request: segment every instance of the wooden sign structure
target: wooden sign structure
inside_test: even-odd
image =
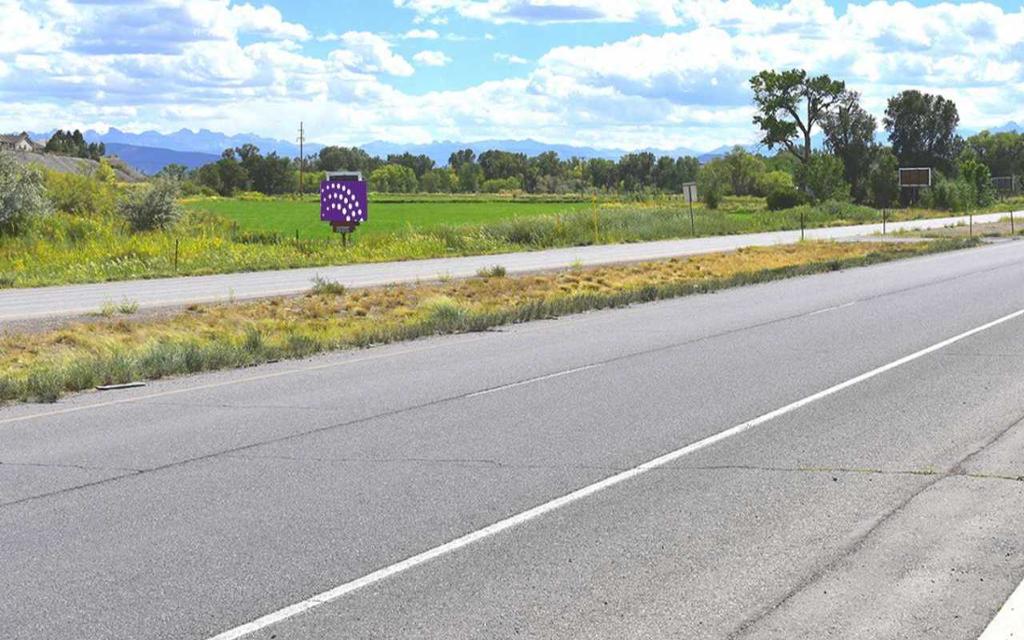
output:
[[[899,185],[901,189],[911,189],[911,201],[915,203],[918,201],[921,188],[930,188],[932,185],[932,169],[929,167],[916,167],[902,168],[899,168]]]

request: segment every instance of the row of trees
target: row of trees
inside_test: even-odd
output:
[[[357,148],[327,147],[313,160],[310,168],[322,171],[353,169],[361,171],[370,178],[371,188],[381,191],[408,192],[490,192],[521,190],[531,193],[556,193],[597,191],[630,192],[655,190],[668,193],[678,193],[684,183],[694,181],[700,168],[700,162],[694,157],[658,157],[648,152],[629,154],[619,160],[571,158],[563,161],[554,151],[530,157],[525,154],[490,149],[478,155],[470,148],[451,153],[447,165],[440,167],[428,156],[410,154],[390,155],[385,159],[374,157]]]
[[[1015,175],[1024,172],[1024,136],[1012,133],[991,134],[986,131],[965,140],[958,135],[959,115],[955,103],[943,97],[909,89],[889,98],[882,122],[890,145],[876,144],[877,120],[861,106],[859,94],[826,75],[812,77],[803,70],[795,69],[781,72],[764,71],[750,79],[756,113],[753,121],[763,133],[761,143],[768,149],[778,149],[793,159],[790,184],[781,176],[760,179],[766,196],[780,204],[801,200],[848,199],[877,206],[890,206],[901,196],[905,202],[912,194],[899,192],[898,167],[931,167],[936,173],[934,188],[925,194],[926,204],[955,209],[988,204],[993,197],[991,175]],[[710,167],[704,181],[712,191],[728,189],[728,184],[713,174],[724,172],[724,167]],[[817,131],[824,135],[824,149],[816,152],[812,141]]]
[[[73,131],[57,130],[49,139],[45,146],[45,151],[58,154],[98,160],[105,155],[105,143],[87,143],[81,131],[77,129]]]
[[[362,149],[331,146],[302,161],[306,192],[315,192],[323,171],[358,170],[369,179],[371,189],[383,192],[471,193],[520,190],[530,193],[679,193],[686,182],[698,181],[700,194],[712,207],[726,194],[765,196],[773,209],[832,199],[888,207],[909,196],[898,185],[898,167],[932,167],[937,174],[935,187],[924,195],[927,204],[956,209],[985,204],[992,198],[990,175],[1024,175],[1024,135],[984,132],[965,140],[958,135],[959,116],[956,104],[942,96],[908,89],[890,98],[881,122],[863,107],[858,93],[826,75],[812,76],[802,69],[764,71],[750,79],[756,113],[753,122],[761,131],[760,148],[769,154],[750,153],[739,147],[703,166],[695,157],[657,157],[650,152],[629,153],[618,160],[562,158],[552,151],[535,156],[498,150],[479,154],[468,148],[452,153],[443,167],[427,156],[404,153],[375,158]],[[226,150],[221,159],[191,172],[173,165],[162,173],[193,181],[201,188],[224,195],[250,190],[272,195],[296,191],[301,161],[261,152],[253,145]],[[888,145],[877,142],[880,125],[888,135]]]
[[[305,191],[315,191],[323,171],[358,170],[369,179],[372,190],[384,192],[468,193],[522,190],[531,193],[632,192],[648,191],[679,193],[684,183],[695,181],[701,164],[695,157],[658,157],[648,152],[629,154],[619,160],[571,158],[563,161],[554,151],[533,156],[491,149],[477,156],[472,149],[452,153],[446,166],[439,166],[428,156],[407,153],[380,158],[370,155],[361,149],[331,146],[323,149],[317,155],[304,160]],[[294,192],[297,188],[300,162],[271,153],[264,156],[253,144],[224,151],[220,160],[191,171],[180,165],[170,165],[161,171],[161,175],[194,182],[199,187],[226,196],[242,191],[257,191],[270,195]]]
[[[276,195],[295,192],[297,185],[298,162],[279,155],[273,152],[264,156],[255,145],[247,144],[240,147],[225,150],[218,161],[204,165],[190,173],[184,166],[172,164],[166,167],[160,172],[160,176],[172,178],[181,181],[190,180],[200,187],[224,196],[230,196],[240,191],[256,191],[269,195]]]

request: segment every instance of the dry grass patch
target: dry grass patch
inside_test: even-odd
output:
[[[7,335],[0,338],[0,401],[22,400],[53,401],[63,393],[129,381],[249,365],[272,360],[303,357],[325,351],[361,347],[442,333],[483,330],[494,326],[680,296],[773,279],[843,268],[966,246],[964,241],[947,240],[907,244],[875,243],[805,243],[628,265],[568,270],[556,273],[510,277],[487,277],[420,285],[400,285],[352,291],[320,284],[303,296],[230,304],[193,305],[171,317],[133,318],[120,317],[69,325],[56,330]]]

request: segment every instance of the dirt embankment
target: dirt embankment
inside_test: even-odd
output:
[[[12,156],[21,164],[36,164],[51,170],[66,173],[90,174],[97,168],[98,162],[88,159],[46,153],[24,152],[12,152]],[[116,157],[112,156],[107,158],[115,172],[118,180],[124,182],[139,182],[145,180],[145,176]]]

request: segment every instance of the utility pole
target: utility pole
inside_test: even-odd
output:
[[[299,137],[298,140],[300,148],[299,175],[299,188],[300,200],[304,192],[304,184],[303,180],[304,174],[304,123],[300,121]]]

